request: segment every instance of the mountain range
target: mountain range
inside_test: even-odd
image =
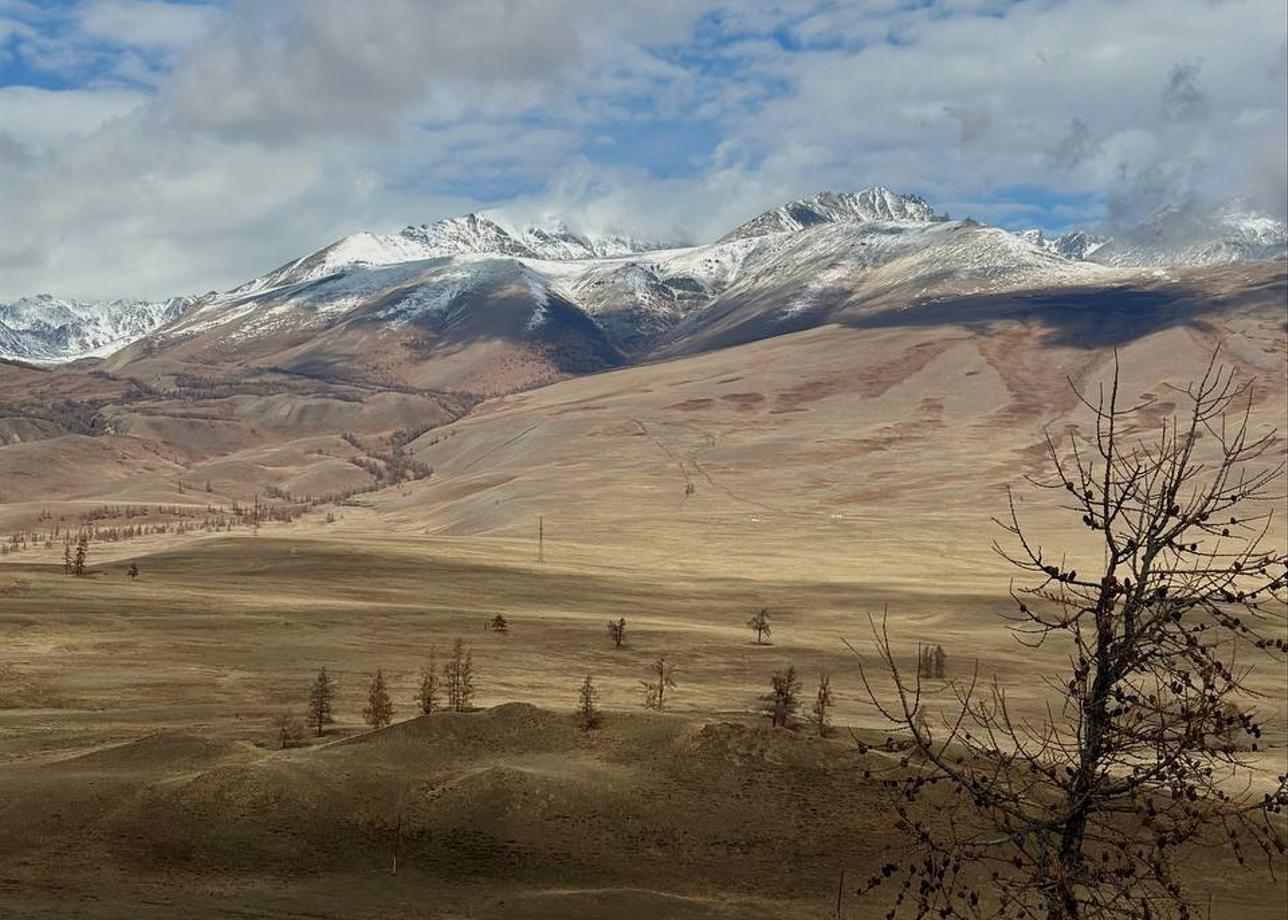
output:
[[[808,326],[865,298],[990,291],[1103,279],[1106,270],[1288,258],[1288,227],[1238,201],[1209,214],[1181,208],[1163,208],[1139,226],[1115,236],[1076,230],[1050,239],[1037,229],[1017,234],[940,214],[925,200],[877,186],[855,193],[823,192],[764,212],[707,245],[685,246],[625,236],[573,232],[565,223],[517,229],[479,212],[385,234],[358,232],[269,271],[227,292],[150,301],[81,302],[40,295],[0,305],[0,358],[45,363],[124,355],[245,351],[249,361],[277,360],[308,366],[318,352],[305,341],[326,333],[326,350],[347,339],[354,356],[373,331],[445,353],[488,338],[518,344],[528,370],[514,373],[503,390],[525,379],[758,338]],[[427,382],[444,383],[435,372],[412,372]]]

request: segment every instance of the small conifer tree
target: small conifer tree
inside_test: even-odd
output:
[[[830,674],[822,673],[819,678],[819,682],[815,700],[812,711],[812,724],[820,737],[826,737],[830,731],[829,711],[834,704],[834,700],[830,686]]]
[[[332,709],[335,690],[335,684],[328,674],[325,665],[319,671],[311,688],[309,697],[308,716],[309,724],[315,728],[318,737],[322,736],[326,725],[333,723],[334,719]]]
[[[771,680],[771,691],[762,697],[764,712],[771,720],[772,725],[776,727],[787,727],[790,723],[799,707],[802,681],[793,665],[775,673]]]
[[[384,679],[382,670],[378,669],[376,674],[371,683],[368,696],[368,704],[363,711],[364,720],[374,728],[379,729],[388,726],[392,719],[393,711],[393,705]]]
[[[582,730],[588,732],[598,727],[600,723],[600,715],[597,707],[598,695],[591,676],[587,675],[579,690],[578,716]]]
[[[440,708],[440,701],[441,685],[437,665],[436,647],[431,647],[427,664],[421,673],[421,681],[417,691],[416,700],[420,707],[422,713],[429,714]]]

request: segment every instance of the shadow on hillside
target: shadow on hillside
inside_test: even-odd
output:
[[[1216,292],[1189,284],[1172,284],[1157,288],[1127,286],[1049,291],[1026,291],[998,294],[970,295],[919,302],[906,307],[863,314],[843,312],[835,317],[837,323],[857,329],[958,325],[987,335],[990,325],[999,322],[1039,323],[1047,328],[1046,345],[1087,349],[1114,347],[1175,327],[1208,328],[1208,318],[1236,311],[1263,309],[1280,311],[1288,292],[1282,272],[1262,283],[1227,292]]]

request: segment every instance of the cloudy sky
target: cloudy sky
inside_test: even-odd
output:
[[[771,205],[822,189],[853,190],[875,183],[920,194],[947,212],[1013,228],[1128,222],[1163,204],[1247,196],[1265,211],[1284,214],[1288,165],[1288,5],[1282,0],[944,0],[940,2],[763,0],[294,0],[209,2],[0,0],[0,299],[48,290],[68,297],[157,296],[225,288],[352,231],[392,229],[478,208],[498,208],[515,221],[563,215],[573,226],[693,240],[709,239]]]

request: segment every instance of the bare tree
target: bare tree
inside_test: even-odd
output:
[[[770,616],[766,608],[761,608],[747,621],[747,625],[756,633],[756,644],[764,644],[764,640],[772,635],[772,630],[770,624]]]
[[[386,727],[391,723],[393,712],[393,705],[381,670],[379,668],[369,687],[368,704],[363,711],[364,720],[374,728],[378,729]]]
[[[830,732],[829,712],[834,704],[834,700],[830,686],[830,675],[825,672],[819,675],[818,686],[813,706],[811,723],[820,737],[826,737]]]
[[[1048,682],[1062,702],[1036,723],[1019,718],[997,681],[985,691],[976,679],[954,687],[958,704],[939,730],[931,729],[919,681],[908,682],[899,670],[884,621],[874,626],[879,654],[893,679],[893,696],[886,696],[862,673],[869,700],[910,737],[911,750],[925,767],[886,781],[911,849],[868,882],[900,881],[899,903],[918,916],[977,916],[986,913],[1048,918],[1193,917],[1193,899],[1171,854],[1187,845],[1226,845],[1245,864],[1250,840],[1270,857],[1286,847],[1270,817],[1288,805],[1286,777],[1271,791],[1253,792],[1249,762],[1239,746],[1219,739],[1233,727],[1246,735],[1253,751],[1261,728],[1237,701],[1255,698],[1237,653],[1259,649],[1282,667],[1285,590],[1288,556],[1262,548],[1284,464],[1271,456],[1275,435],[1254,436],[1249,429],[1252,388],[1217,365],[1215,357],[1200,381],[1174,392],[1183,409],[1146,440],[1140,435],[1160,406],[1146,399],[1128,409],[1121,405],[1118,372],[1094,400],[1077,394],[1094,416],[1094,436],[1073,438],[1066,454],[1048,440],[1052,479],[1032,482],[1064,496],[1063,506],[1100,545],[1093,571],[1081,573],[1060,554],[1044,550],[1020,520],[1013,498],[1003,526],[1011,540],[998,551],[1029,580],[1012,594],[1017,608],[1009,622],[1018,640],[1033,647],[1057,642],[1070,660],[1070,672]],[[940,781],[957,794],[934,793]]]
[[[772,725],[776,727],[787,727],[794,718],[800,704],[800,696],[802,688],[802,681],[794,666],[790,666],[785,669],[776,672],[771,679],[771,691],[761,697],[764,714],[771,719]]]
[[[335,691],[335,685],[324,665],[320,669],[310,690],[308,709],[308,723],[315,728],[318,737],[322,736],[326,725],[334,722],[332,707]]]
[[[452,653],[443,666],[443,681],[446,693],[448,708],[455,711],[464,711],[470,707],[474,694],[472,659],[472,649],[466,645],[462,639],[458,638],[453,643]]]
[[[645,693],[645,707],[660,710],[664,709],[667,689],[675,689],[677,685],[674,677],[675,669],[665,656],[657,658],[651,668],[652,676],[651,680],[640,681]]]
[[[426,665],[421,672],[421,677],[416,696],[416,701],[422,713],[429,714],[437,710],[440,704],[440,678],[438,673],[436,647],[431,647]]]
[[[592,677],[587,675],[579,690],[579,699],[577,712],[582,731],[590,731],[598,727],[600,723],[600,715],[597,707],[598,693],[593,683]]]
[[[305,729],[303,720],[294,713],[288,711],[279,714],[274,720],[273,726],[276,731],[281,749],[297,745],[303,740]]]
[[[609,620],[607,627],[615,648],[621,648],[623,644],[626,632],[626,622],[624,618],[620,618],[616,621]]]

